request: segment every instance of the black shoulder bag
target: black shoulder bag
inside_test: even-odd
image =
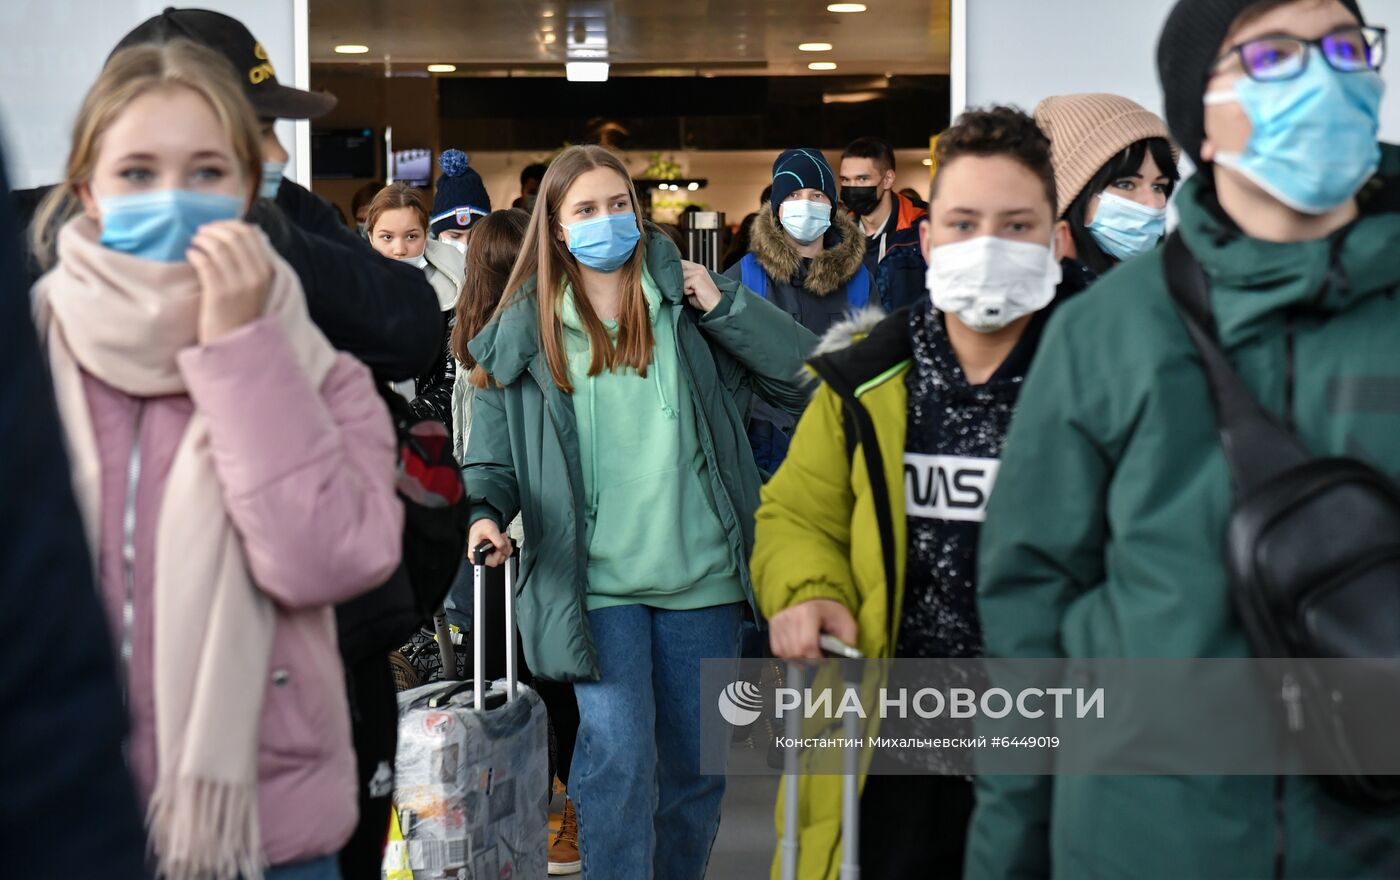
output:
[[[1354,805],[1375,809],[1400,806],[1400,776],[1362,774],[1366,755],[1386,755],[1394,750],[1394,731],[1379,721],[1370,697],[1377,692],[1373,676],[1365,698],[1350,699],[1365,676],[1336,676],[1336,665],[1313,662],[1318,659],[1400,658],[1400,492],[1389,477],[1354,457],[1314,458],[1291,431],[1277,422],[1255,399],[1220,347],[1210,307],[1208,278],[1177,233],[1168,239],[1163,256],[1170,293],[1202,357],[1217,417],[1219,434],[1231,475],[1235,498],[1226,536],[1226,561],[1232,601],[1254,656],[1283,659],[1277,684],[1291,736],[1312,765],[1333,769],[1321,782],[1332,795]],[[1400,692],[1392,671],[1388,689]]]

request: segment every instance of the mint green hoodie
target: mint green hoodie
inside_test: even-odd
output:
[[[624,604],[642,604],[669,610],[694,609],[745,600],[737,562],[716,508],[690,391],[684,385],[671,320],[659,321],[661,295],[649,273],[643,272],[643,287],[654,335],[652,359],[645,378],[631,368],[588,376],[592,352],[570,287],[561,301],[561,316],[583,470],[588,556],[588,611]],[[618,324],[608,320],[604,325],[615,341]]]

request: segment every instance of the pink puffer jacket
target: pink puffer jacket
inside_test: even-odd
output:
[[[124,651],[131,733],[130,758],[144,804],[149,799],[157,774],[152,666],[154,542],[164,489],[174,455],[195,407],[207,416],[216,469],[231,517],[239,531],[254,580],[275,600],[277,621],[260,730],[259,809],[265,855],[273,866],[338,852],[357,822],[357,773],[332,606],[385,581],[400,561],[403,509],[395,494],[396,436],[367,369],[343,353],[318,392],[303,375],[280,326],[263,318],[207,346],[184,350],[178,360],[189,395],[133,398],[84,373],[84,384],[102,467],[100,573],[101,591],[117,645]],[[129,587],[123,551],[135,549]]]

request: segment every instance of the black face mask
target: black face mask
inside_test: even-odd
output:
[[[881,192],[877,186],[848,186],[841,189],[841,199],[848,209],[857,216],[865,216],[873,212],[880,203]]]

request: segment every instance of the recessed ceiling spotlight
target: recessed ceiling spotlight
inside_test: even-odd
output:
[[[606,82],[609,74],[609,62],[566,62],[566,79],[571,82]]]
[[[833,62],[813,62],[808,64],[808,69],[816,71],[828,71],[837,69],[837,64]]]
[[[862,3],[843,3],[832,3],[827,6],[827,11],[834,13],[859,13],[867,11],[867,6]]]
[[[339,54],[366,54],[370,50],[367,46],[359,44],[342,44],[334,47],[334,51]]]
[[[831,51],[833,48],[832,44],[824,42],[805,42],[798,45],[799,51],[808,52],[820,52]]]
[[[427,71],[434,73],[448,73],[456,71],[457,67],[453,64],[431,64],[427,66]]]

